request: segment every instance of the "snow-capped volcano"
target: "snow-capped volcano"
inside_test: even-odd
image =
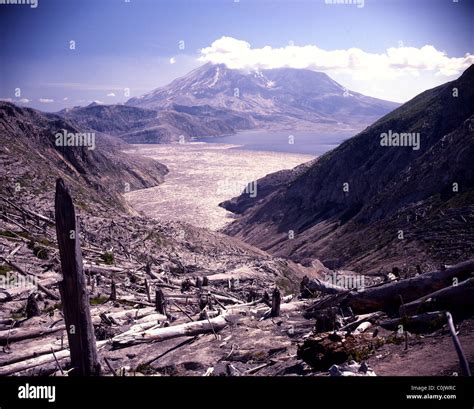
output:
[[[143,108],[154,109],[171,108],[175,106],[209,106],[213,108],[230,110],[249,115],[259,126],[270,127],[291,124],[295,125],[308,123],[345,128],[365,126],[397,107],[396,103],[369,97],[347,89],[333,80],[327,74],[304,69],[285,68],[251,71],[229,69],[223,64],[215,64],[208,63],[164,86],[140,97],[130,99],[126,104]]]

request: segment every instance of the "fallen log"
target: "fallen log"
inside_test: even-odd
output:
[[[446,324],[445,312],[435,311],[437,312],[430,312],[412,316],[408,316],[380,321],[378,325],[388,330],[398,331],[396,330],[408,331],[414,333],[430,333],[442,327]]]
[[[64,349],[57,352],[45,354],[37,357],[24,360],[8,365],[0,367],[0,376],[7,376],[36,367],[48,364],[56,361],[60,361],[66,359],[70,357],[70,352],[68,349]],[[101,341],[97,343],[96,347],[98,350],[107,344],[108,341]]]
[[[306,275],[300,284],[301,292],[308,291],[313,294],[317,291],[323,292],[329,294],[337,294],[347,292],[348,289],[334,284],[330,282],[326,282],[315,278],[309,279]]]
[[[455,286],[453,285],[434,292],[409,303],[405,304],[400,309],[400,316],[403,316],[403,310],[406,315],[413,315],[431,311],[449,310],[457,319],[461,319],[466,318],[474,314],[474,277],[464,281]]]
[[[39,279],[37,275],[27,273],[17,265],[14,263],[1,256],[0,255],[0,260],[1,260],[12,268],[14,269],[20,274],[26,277],[31,277],[35,279]],[[43,285],[39,283],[36,282],[37,288],[42,291],[50,297],[55,300],[59,300],[60,298],[58,295],[48,289]]]
[[[105,312],[106,316],[115,320],[136,320],[155,313],[155,309],[151,307],[145,307],[147,308],[125,310],[114,312]],[[93,312],[96,313],[96,311]]]
[[[357,313],[365,313],[377,311],[393,312],[397,312],[401,304],[401,297],[406,304],[419,298],[453,284],[454,278],[459,282],[469,277],[470,273],[474,271],[474,259],[470,259],[445,270],[435,272],[427,273],[406,279],[375,287],[362,289],[358,291],[353,291],[348,294],[343,301],[343,305],[350,307]]]
[[[34,211],[23,208],[17,205],[2,195],[0,195],[0,198],[22,213],[35,218],[39,219],[48,223],[52,226],[56,223],[47,217]]]
[[[59,361],[69,357],[69,350],[61,350],[56,353],[56,359],[52,353],[51,353],[28,359],[8,365],[0,367],[0,376],[4,376],[11,375],[15,373],[30,369],[34,367],[46,364],[53,362],[57,359]]]
[[[121,348],[148,342],[156,342],[183,336],[193,336],[205,333],[213,332],[221,330],[231,323],[231,317],[228,315],[222,315],[215,318],[198,321],[167,327],[154,329],[141,332],[126,332],[112,338],[112,345],[116,348]]]
[[[351,331],[355,329],[361,324],[367,321],[373,323],[378,318],[382,315],[384,315],[384,313],[380,312],[375,312],[373,313],[365,314],[357,316],[356,315],[356,320],[349,323],[345,325],[340,328],[340,331],[345,331],[343,330]]]
[[[0,367],[4,366],[36,357],[46,354],[51,353],[52,349],[55,353],[56,352],[64,349],[65,347],[61,345],[60,341],[49,342],[44,344],[42,339],[41,341],[35,342],[35,344],[31,346],[19,345],[11,346],[11,350],[8,354],[4,354],[0,355]]]
[[[8,330],[0,331],[0,344],[4,345],[8,343],[15,342],[27,339],[37,338],[49,334],[63,330],[67,327],[63,325],[51,328],[32,328],[34,329],[26,328],[15,328]]]

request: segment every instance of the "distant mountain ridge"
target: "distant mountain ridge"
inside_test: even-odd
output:
[[[248,116],[259,128],[304,129],[359,130],[385,114],[396,108],[399,104],[370,97],[348,90],[325,74],[305,69],[282,68],[257,71],[245,71],[227,68],[224,64],[215,64],[207,63],[184,76],[143,96],[132,98],[125,104],[132,106],[149,109],[169,109],[177,106],[208,106]]]
[[[228,135],[243,130],[260,129],[296,131],[300,130],[319,131],[358,131],[399,105],[395,103],[365,96],[346,89],[325,74],[303,69],[276,69],[251,72],[229,69],[224,64],[214,65],[209,63],[170,83],[143,96],[132,98],[123,105],[109,105],[91,104],[85,107],[77,107],[61,110],[58,114],[86,128],[115,135],[128,143],[167,143],[203,137]]]
[[[174,106],[170,109],[147,109],[125,105],[96,105],[83,106],[60,111],[58,114],[69,120],[73,120],[84,128],[106,133],[116,136],[128,143],[167,143],[179,141],[182,137],[186,140],[195,137],[217,136],[234,133],[238,129],[250,129],[253,125],[247,117],[207,106],[195,107],[188,107]]]
[[[258,182],[264,189],[253,201],[244,195],[224,203],[224,207],[242,215],[227,228],[226,232],[280,256],[287,256],[303,263],[317,257],[330,266],[357,269],[375,268],[382,262],[389,266],[400,262],[400,255],[404,254],[404,263],[429,262],[434,260],[455,261],[472,257],[474,250],[474,169],[471,164],[474,156],[474,66],[470,66],[459,79],[424,92],[376,122],[365,130],[296,173],[285,171],[284,175],[270,175]],[[380,146],[381,135],[390,131],[404,133],[420,133],[421,149],[416,151],[410,147]],[[294,239],[288,239],[290,230],[294,232]]]

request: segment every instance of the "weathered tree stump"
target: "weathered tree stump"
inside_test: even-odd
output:
[[[280,291],[276,288],[275,288],[272,295],[272,302],[271,317],[277,317],[280,315],[281,295]]]
[[[166,315],[166,302],[165,297],[161,289],[157,287],[156,291],[155,300],[156,311],[160,313],[161,314]]]
[[[150,288],[149,287],[148,281],[149,280],[145,279],[145,289],[147,297],[148,302],[151,302]]]
[[[28,319],[40,315],[40,310],[37,301],[37,293],[32,292],[28,297],[26,307],[26,315]]]
[[[112,301],[116,301],[117,299],[117,294],[115,281],[112,278],[111,287],[111,291],[109,300]]]
[[[97,352],[95,335],[90,313],[89,298],[84,274],[80,242],[80,233],[72,200],[68,190],[62,179],[58,179],[56,184],[55,205],[55,214],[57,238],[60,256],[63,279],[59,285],[61,295],[62,305],[69,343],[72,370],[69,375],[77,375],[88,376],[100,374],[100,366]]]

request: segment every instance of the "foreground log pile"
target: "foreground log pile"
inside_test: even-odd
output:
[[[320,271],[271,257],[265,253],[224,236],[217,240],[208,232],[177,223],[156,223],[136,217],[104,219],[91,217],[76,219],[67,188],[59,182],[57,190],[56,214],[45,214],[1,197],[2,227],[0,234],[0,312],[0,375],[175,375],[235,376],[252,375],[299,375],[372,376],[383,370],[378,361],[423,348],[425,337],[449,338],[452,352],[458,361],[445,366],[467,374],[473,355],[473,316],[474,259],[440,270],[384,283],[372,279],[365,288],[339,287],[324,278],[328,270]],[[450,316],[461,331],[459,336],[448,323]]]

